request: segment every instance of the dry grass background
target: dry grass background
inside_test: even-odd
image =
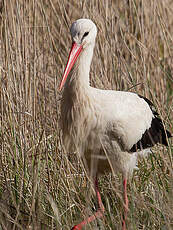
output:
[[[56,0],[0,0],[0,129],[0,229],[58,229],[67,230],[84,217],[93,211],[88,207],[95,207],[94,194],[89,192],[90,186],[82,168],[80,161],[74,153],[66,153],[63,149],[61,141],[61,132],[59,124],[59,106],[61,97],[58,87],[66,62],[71,43],[69,31],[69,27],[74,20],[84,17],[92,19],[98,27],[98,33],[91,73],[91,85],[101,88],[127,90],[140,93],[152,100],[164,121],[166,127],[172,131],[173,119],[173,0],[159,0],[121,0],[98,0],[88,1],[66,0],[62,1]],[[148,229],[173,230],[173,176],[172,172],[173,160],[173,149],[170,144],[169,149],[158,146],[153,150],[154,154],[139,163],[140,170],[135,172],[128,189],[130,202],[129,207],[128,230]],[[95,223],[87,229],[109,229],[117,230],[121,229],[122,194],[121,185],[122,180],[120,174],[115,178],[110,174],[100,179],[101,191],[106,211],[105,217],[101,222]]]

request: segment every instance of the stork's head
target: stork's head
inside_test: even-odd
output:
[[[91,20],[87,19],[79,19],[73,23],[70,30],[71,31],[72,41],[72,45],[68,60],[64,73],[63,78],[60,85],[60,91],[64,85],[68,75],[72,67],[76,61],[80,53],[90,45],[94,46],[95,42],[95,39],[97,34],[97,30],[96,26]]]
[[[82,46],[82,48],[84,48],[88,46],[89,44],[93,44],[95,43],[96,33],[97,35],[97,30],[96,26],[91,20],[87,19],[79,19],[73,23],[70,30],[73,42],[77,43],[77,44]]]

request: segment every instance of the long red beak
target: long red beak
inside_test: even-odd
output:
[[[77,59],[79,55],[82,50],[82,45],[78,45],[77,43],[73,42],[72,45],[68,59],[65,69],[61,83],[59,88],[60,90],[60,92],[63,87],[66,81],[68,75],[70,71]]]

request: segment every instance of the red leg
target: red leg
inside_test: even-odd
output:
[[[91,216],[86,219],[80,223],[74,226],[71,230],[81,230],[83,226],[84,226],[89,223],[93,221],[97,218],[101,218],[103,215],[104,211],[104,207],[102,202],[100,193],[98,187],[98,181],[96,176],[95,183],[95,189],[98,205],[98,207],[97,212],[96,212]]]
[[[125,178],[123,182],[124,197],[124,201],[125,205],[124,209],[124,213],[122,225],[122,230],[126,230],[126,221],[128,209],[128,203],[127,188],[127,179]]]

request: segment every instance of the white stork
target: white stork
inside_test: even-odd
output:
[[[60,91],[65,85],[61,105],[61,119],[64,145],[68,151],[77,150],[86,161],[89,170],[94,169],[95,174],[91,175],[95,182],[95,188],[98,204],[98,209],[96,213],[72,228],[73,229],[80,230],[85,225],[95,219],[103,216],[104,208],[98,188],[97,175],[103,174],[107,171],[121,172],[123,174],[124,202],[124,215],[122,223],[122,229],[125,230],[126,226],[125,222],[128,209],[128,202],[126,186],[127,184],[127,179],[132,173],[137,164],[138,153],[149,152],[149,148],[158,142],[168,146],[167,138],[171,137],[170,132],[165,130],[161,120],[155,110],[153,110],[153,104],[147,99],[134,93],[128,92],[108,90],[103,90],[91,87],[89,83],[89,75],[97,31],[96,25],[90,19],[79,19],[73,23],[71,27],[72,45],[68,60],[60,86]],[[70,69],[74,66],[73,71]],[[93,168],[90,167],[92,163]]]

